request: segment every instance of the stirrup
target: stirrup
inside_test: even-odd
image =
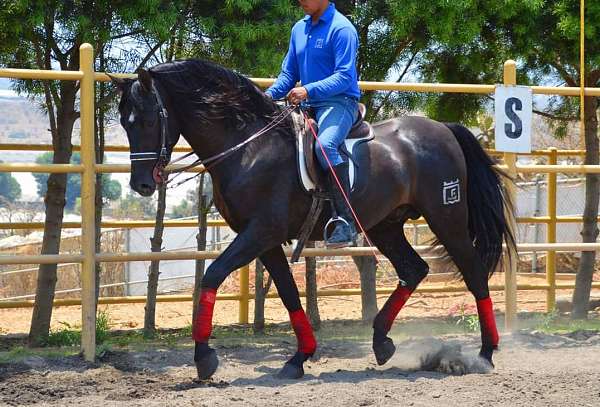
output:
[[[331,249],[341,248],[351,246],[356,246],[356,239],[350,239],[344,242],[339,242],[330,244],[329,241],[330,236],[328,236],[327,232],[330,225],[337,223],[341,223],[345,225],[350,229],[352,229],[351,224],[345,219],[339,216],[335,216],[330,219],[327,223],[324,229],[324,234],[323,236],[326,248]],[[333,231],[337,230],[333,227]]]

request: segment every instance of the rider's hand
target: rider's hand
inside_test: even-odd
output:
[[[304,100],[308,98],[308,93],[305,87],[296,87],[289,92],[287,98],[289,102],[295,105],[299,104]]]

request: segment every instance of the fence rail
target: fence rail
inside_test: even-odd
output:
[[[55,300],[56,305],[82,305],[82,346],[85,358],[90,361],[95,358],[95,312],[94,295],[95,289],[94,266],[95,261],[106,262],[215,258],[219,252],[120,253],[94,253],[94,182],[96,173],[117,172],[130,172],[130,166],[126,164],[96,164],[94,157],[93,122],[94,106],[94,81],[110,81],[107,75],[93,71],[93,48],[88,44],[83,44],[80,49],[80,71],[27,70],[19,69],[0,69],[0,77],[20,79],[59,80],[72,80],[81,81],[80,93],[81,119],[81,145],[77,150],[81,151],[81,164],[46,165],[40,164],[10,164],[0,163],[0,172],[80,173],[82,177],[81,207],[82,222],[65,222],[65,227],[82,228],[82,254],[68,255],[13,256],[0,256],[0,264],[25,264],[78,263],[82,264],[82,299]],[[547,251],[546,274],[546,284],[530,285],[518,285],[516,281],[516,258],[505,271],[505,284],[493,286],[492,290],[504,290],[506,299],[506,328],[513,328],[516,311],[516,293],[517,289],[530,290],[547,290],[547,309],[555,308],[555,289],[572,288],[572,284],[556,284],[556,267],[555,252],[562,251],[600,250],[600,244],[556,243],[556,223],[581,222],[581,217],[560,217],[556,215],[556,173],[600,173],[600,166],[586,165],[557,165],[557,156],[582,155],[582,150],[559,151],[552,149],[528,154],[548,156],[548,165],[521,165],[516,163],[516,154],[505,153],[503,169],[513,176],[519,173],[548,173],[548,216],[519,218],[521,222],[547,224],[547,244],[521,244],[518,249],[528,251]],[[444,92],[461,93],[490,94],[494,92],[496,85],[467,84],[395,83],[359,82],[362,90],[378,90],[440,93]],[[253,297],[248,288],[248,265],[240,270],[240,294],[218,296],[223,300],[235,300],[240,302],[240,322],[248,322],[248,301]],[[600,88],[554,87],[532,86],[533,94],[572,96],[600,96]],[[338,250],[305,249],[304,256],[372,255],[372,250],[364,247]],[[507,61],[504,66],[504,85],[516,85],[516,65],[514,61]],[[102,227],[152,227],[152,221],[103,222]],[[44,224],[38,223],[0,223],[0,229],[40,229]],[[420,292],[460,292],[466,289],[461,286],[420,287]],[[324,290],[319,292],[318,296],[359,295],[361,290],[348,289],[344,290]],[[48,151],[49,146],[39,146],[11,144],[0,146],[0,150],[16,149]],[[145,297],[129,297],[125,298],[101,298],[100,303],[129,303],[145,301]],[[23,307],[33,303],[32,301],[0,302],[1,307]],[[191,296],[173,296],[159,296],[159,301],[189,301]],[[167,226],[196,226],[194,221],[166,221]],[[256,84],[264,87],[273,83],[273,79],[253,78]],[[129,151],[125,146],[108,147],[106,151]],[[379,289],[378,294],[390,293],[392,289]],[[187,147],[179,148],[175,151],[190,151]],[[195,168],[194,172],[201,172],[204,168]],[[136,77],[133,75],[116,75],[124,77]],[[510,193],[513,197],[516,190],[510,189]]]

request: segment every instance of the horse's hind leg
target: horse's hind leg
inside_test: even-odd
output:
[[[297,338],[298,346],[297,351],[293,357],[284,365],[283,369],[279,372],[278,377],[288,379],[296,379],[302,377],[304,373],[303,364],[315,352],[317,345],[312,328],[301,305],[298,290],[292,275],[284,251],[280,245],[260,255],[260,259],[272,277],[284,305],[288,311],[293,329]]]
[[[394,222],[388,223],[384,221],[367,232],[370,238],[384,256],[388,258],[394,267],[400,281],[398,285],[374,319],[373,348],[378,365],[383,365],[391,358],[395,351],[395,347],[391,338],[387,336],[396,317],[410,296],[429,271],[427,263],[419,256],[406,239],[403,228],[404,222]]]
[[[457,210],[448,216],[440,216],[439,212],[431,216],[424,214],[432,231],[444,246],[461,273],[467,287],[474,297],[476,301],[480,325],[482,345],[480,352],[480,356],[487,360],[493,366],[492,358],[493,352],[498,346],[499,338],[491,299],[489,293],[488,279],[489,273],[476,250],[469,236],[466,210],[457,205]]]

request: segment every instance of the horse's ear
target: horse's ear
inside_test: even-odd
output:
[[[122,95],[125,91],[127,87],[132,83],[131,79],[117,77],[107,73],[104,73],[111,79],[111,83],[116,87],[119,94],[120,95]]]
[[[143,90],[147,92],[150,92],[152,88],[152,78],[149,72],[141,67],[138,72],[138,81],[140,84]]]

